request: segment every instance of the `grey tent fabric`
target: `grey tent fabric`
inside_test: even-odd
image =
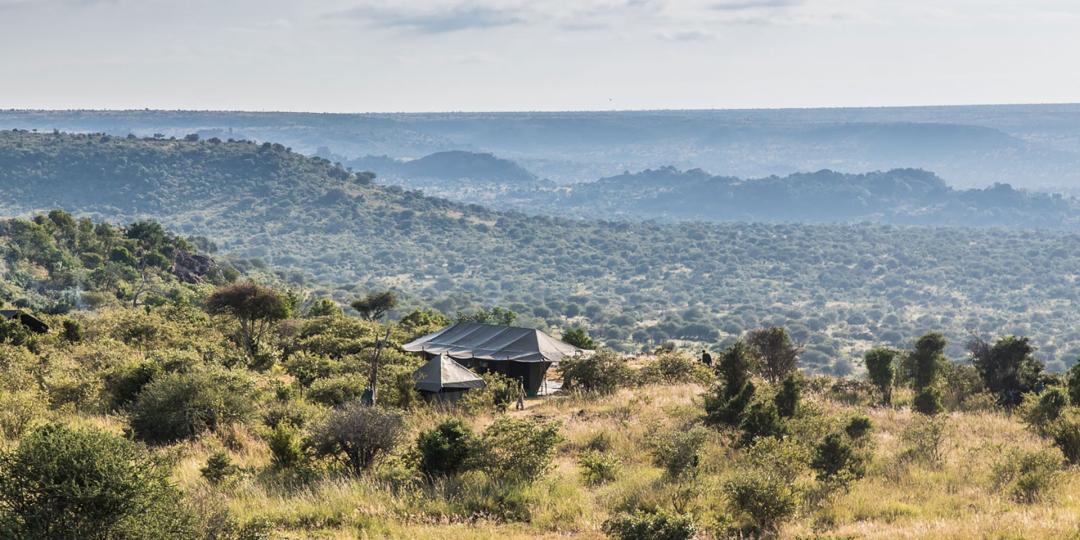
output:
[[[403,346],[404,350],[412,352],[422,352],[432,355],[445,354],[460,361],[465,359],[495,361],[538,362],[557,362],[567,356],[578,356],[586,351],[558,340],[539,330],[524,328],[492,325],[469,322],[462,322],[417,339]]]
[[[427,363],[414,372],[417,390],[436,393],[445,390],[461,390],[486,387],[486,384],[481,377],[444,354],[431,357]]]

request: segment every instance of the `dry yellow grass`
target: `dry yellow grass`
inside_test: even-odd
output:
[[[437,489],[398,492],[374,477],[354,478],[332,476],[301,489],[289,490],[264,477],[270,454],[259,434],[244,430],[208,436],[179,447],[174,478],[186,491],[216,490],[231,513],[242,521],[262,518],[273,524],[277,538],[389,538],[446,539],[603,537],[602,523],[618,509],[632,502],[645,500],[677,506],[698,516],[703,538],[712,538],[710,527],[726,508],[718,485],[737,466],[739,451],[718,434],[707,443],[695,487],[688,491],[664,478],[661,470],[652,464],[649,440],[685,426],[701,416],[701,386],[679,385],[626,390],[600,400],[568,396],[533,401],[527,409],[510,415],[537,415],[562,422],[564,439],[551,475],[526,490],[532,516],[528,524],[452,518]],[[1080,530],[1080,472],[1066,469],[1052,495],[1035,504],[1017,503],[995,485],[992,468],[1012,449],[1046,449],[1049,444],[1029,431],[1018,419],[999,412],[949,413],[945,458],[940,466],[917,464],[897,466],[897,457],[905,445],[903,433],[918,417],[906,409],[852,407],[810,395],[807,405],[825,415],[841,418],[855,413],[868,413],[873,423],[873,457],[866,476],[845,492],[812,506],[806,506],[781,530],[780,538],[1071,538]],[[602,486],[585,486],[577,462],[581,449],[598,435],[606,438],[621,463],[617,480]],[[210,454],[224,448],[248,474],[228,487],[210,488],[198,472]],[[414,415],[410,429],[414,433],[437,424],[442,414]],[[109,418],[83,421],[112,429],[118,424]],[[471,419],[478,430],[491,421],[489,416]]]

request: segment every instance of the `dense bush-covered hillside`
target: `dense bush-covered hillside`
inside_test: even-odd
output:
[[[1080,237],[1064,233],[859,225],[665,224],[582,221],[495,212],[371,183],[369,175],[353,173],[320,159],[306,158],[277,145],[221,141],[131,139],[102,136],[0,132],[0,211],[10,214],[57,206],[77,213],[127,221],[150,216],[184,235],[205,236],[236,256],[263,258],[295,284],[311,278],[342,287],[329,293],[343,300],[369,289],[393,288],[448,313],[482,304],[507,306],[520,314],[522,322],[559,327],[582,324],[607,344],[629,350],[677,339],[722,346],[747,329],[770,324],[789,325],[797,339],[807,342],[806,365],[811,369],[848,373],[859,352],[877,342],[896,343],[927,330],[942,329],[953,343],[962,343],[970,333],[1031,335],[1053,369],[1072,363],[1080,352],[1074,273],[1080,262]]]
[[[502,189],[492,205],[535,213],[563,214],[584,217],[599,215],[629,219],[827,223],[846,222],[964,226],[989,226],[1075,230],[1080,229],[1080,201],[1059,195],[1021,191],[1001,183],[984,189],[953,190],[938,176],[922,170],[902,169],[864,174],[844,174],[828,170],[787,176],[744,180],[737,178],[714,176],[700,170],[681,171],[671,167],[632,173],[559,188]],[[457,199],[448,185],[438,192]]]

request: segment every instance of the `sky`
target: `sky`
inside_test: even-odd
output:
[[[479,0],[446,1],[422,0],[0,0],[0,108],[186,109],[351,112],[757,108],[1080,102],[1080,2],[1073,0]]]

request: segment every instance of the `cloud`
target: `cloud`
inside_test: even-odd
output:
[[[716,11],[726,12],[730,12],[754,10],[767,10],[784,9],[800,5],[804,2],[801,0],[724,0],[710,5],[709,8]]]
[[[485,29],[518,24],[525,22],[524,14],[520,9],[503,8],[476,3],[445,6],[377,6],[371,5],[358,7],[330,15],[330,17],[346,17],[365,21],[375,26],[390,28],[402,28],[424,33],[436,34],[476,29]]]
[[[654,35],[661,40],[673,42],[685,42],[704,41],[712,39],[714,35],[706,31],[695,29],[676,29],[672,30],[657,31]]]

